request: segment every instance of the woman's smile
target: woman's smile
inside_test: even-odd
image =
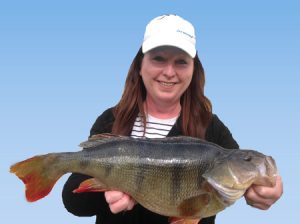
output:
[[[177,83],[175,82],[169,82],[161,81],[157,80],[157,81],[161,86],[166,87],[172,87]]]

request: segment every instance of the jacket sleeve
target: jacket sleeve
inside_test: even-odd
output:
[[[211,122],[206,132],[206,140],[214,143],[219,145],[224,148],[229,149],[237,149],[240,147],[234,139],[231,133],[227,127],[224,124],[217,116],[218,115],[213,115]],[[214,224],[216,216],[212,216],[210,217],[204,218],[200,220],[199,224]]]
[[[77,216],[91,216],[99,214],[99,213],[104,214],[110,211],[108,206],[105,200],[103,193],[94,192],[84,193],[78,193],[78,194],[71,192],[78,187],[80,183],[87,179],[92,178],[89,176],[77,173],[72,173],[66,182],[63,189],[62,193],[62,197],[65,208],[71,213]],[[92,128],[90,132],[90,136],[96,134],[111,132],[111,123],[113,119],[112,110],[108,109],[101,115],[97,119]]]
[[[217,115],[213,115],[213,117],[210,125],[207,130],[206,135],[206,140],[214,143],[219,145],[224,148],[229,149],[238,149],[239,147],[238,143],[235,140],[232,135],[230,131],[218,117]]]
[[[213,117],[211,123],[206,132],[206,140],[212,142],[221,146],[226,149],[238,149],[239,147],[238,143],[236,142],[232,136],[231,132],[229,130],[225,125],[218,117],[217,115],[213,115]]]

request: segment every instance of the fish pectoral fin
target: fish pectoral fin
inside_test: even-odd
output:
[[[106,186],[101,182],[97,179],[95,178],[91,178],[82,182],[79,186],[79,187],[74,190],[73,189],[73,193],[91,192],[103,192],[108,190],[107,186]]]
[[[194,219],[179,218],[175,217],[170,217],[169,220],[169,224],[198,224],[201,219],[200,218]]]
[[[201,211],[205,209],[210,202],[211,198],[210,194],[208,193],[204,193],[199,195],[183,200],[185,201],[182,201],[178,208],[180,213],[183,217],[195,217],[199,216],[200,213],[201,215]]]

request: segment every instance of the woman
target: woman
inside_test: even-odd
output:
[[[99,116],[92,128],[90,134],[110,133],[131,136],[136,138],[143,137],[153,138],[182,135],[196,137],[208,140],[228,149],[238,148],[238,145],[225,125],[212,112],[211,103],[204,95],[204,84],[205,80],[203,67],[196,53],[196,42],[194,28],[189,22],[176,15],[164,15],[154,19],[147,25],[142,46],[133,61],[129,70],[123,95],[119,103],[114,107],[107,110]],[[103,193],[89,193],[73,194],[72,192],[81,182],[90,177],[79,174],[72,174],[66,183],[63,192],[63,200],[67,210],[78,216],[89,216],[96,215],[96,223],[125,223],[138,224],[151,223],[168,223],[168,218],[151,212],[136,203],[130,196],[118,191],[107,191]],[[282,195],[282,183],[279,176],[276,186],[272,188],[263,186],[251,186],[245,195],[248,204],[261,209],[267,209]],[[214,223],[215,217],[203,218],[200,223]]]

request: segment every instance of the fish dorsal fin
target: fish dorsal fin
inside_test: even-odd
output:
[[[163,138],[160,138],[160,141],[172,142],[176,142],[177,144],[177,142],[188,143],[198,143],[205,142],[207,141],[199,138],[187,136],[182,136],[182,135],[180,136],[175,136]]]
[[[101,140],[105,139],[118,138],[124,137],[126,136],[117,135],[109,133],[100,133],[102,134],[98,134],[92,135],[93,136],[89,137],[89,140]]]
[[[159,141],[167,143],[188,143],[190,144],[194,143],[199,144],[208,144],[213,145],[213,146],[218,148],[222,148],[222,147],[212,142],[210,142],[206,140],[194,137],[186,136],[176,136],[172,137],[169,137],[156,139]]]
[[[106,143],[123,139],[123,140],[126,139],[130,138],[126,136],[116,135],[109,133],[103,133],[101,134],[97,134],[90,137],[89,138],[88,140],[81,143],[78,145],[84,149],[86,149],[98,146],[102,144]]]

